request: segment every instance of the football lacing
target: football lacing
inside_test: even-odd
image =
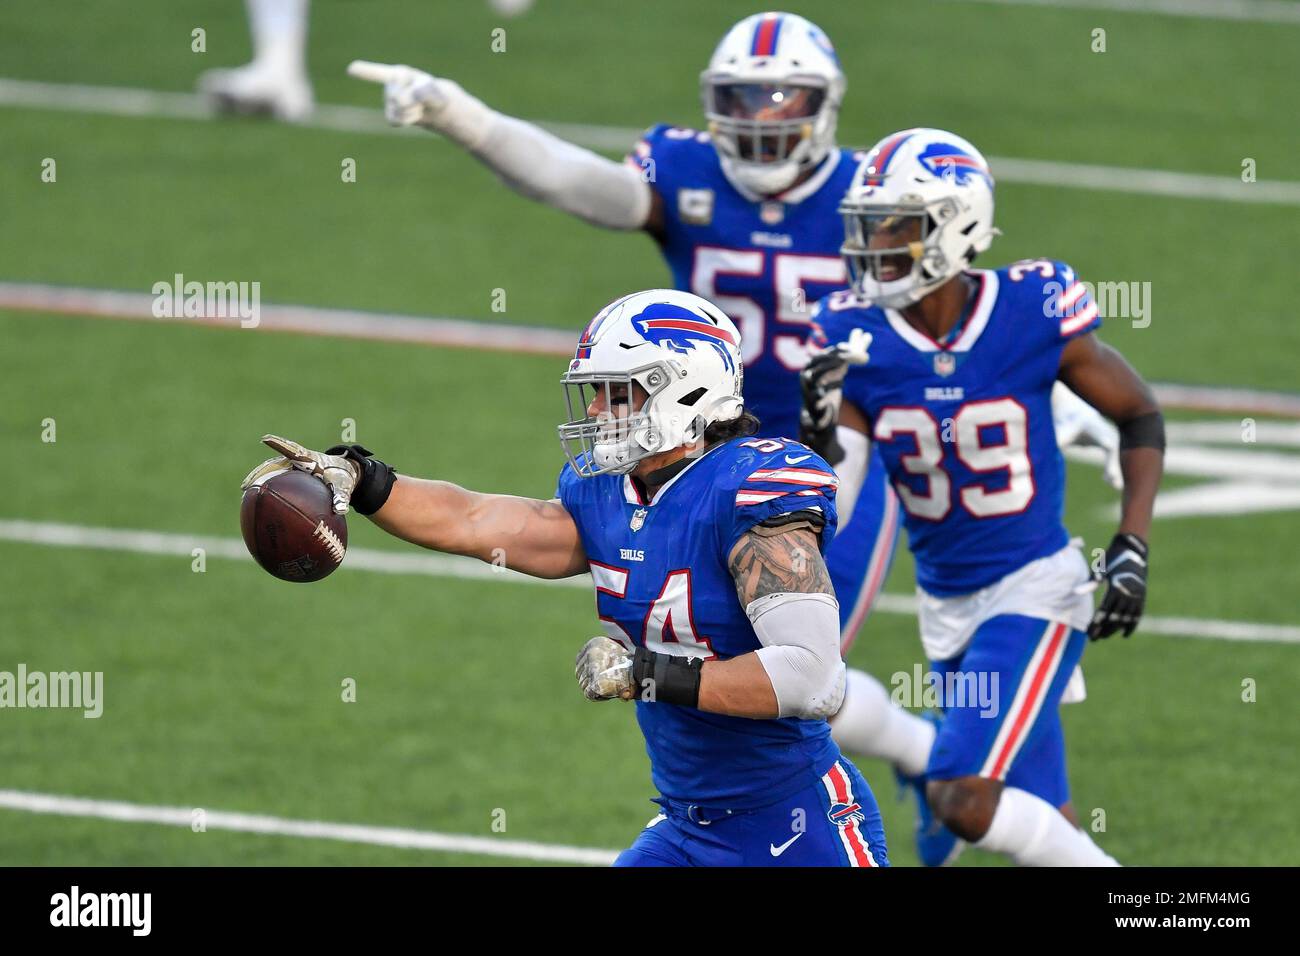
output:
[[[345,553],[345,548],[340,538],[321,520],[314,531],[315,535],[320,537],[336,562],[341,562]]]

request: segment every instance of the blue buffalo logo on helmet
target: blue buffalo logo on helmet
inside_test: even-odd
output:
[[[728,371],[734,373],[736,369],[731,353],[722,343],[726,343],[734,347],[738,344],[735,337],[730,331],[701,320],[695,312],[681,306],[669,303],[656,303],[649,306],[632,319],[633,326],[649,342],[684,354],[690,350],[701,345],[713,348],[719,355]]]
[[[828,817],[831,822],[841,827],[845,827],[855,822],[860,822],[864,820],[865,816],[858,802],[852,803],[833,803],[828,811]]]
[[[936,142],[927,146],[918,154],[917,159],[930,173],[938,177],[949,179],[959,185],[967,185],[973,177],[981,177],[991,188],[993,184],[990,172],[981,161],[964,150],[950,143]]]

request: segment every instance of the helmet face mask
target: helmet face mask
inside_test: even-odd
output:
[[[607,473],[622,474],[632,471],[640,460],[671,449],[665,442],[669,436],[688,431],[681,427],[683,414],[663,407],[659,398],[677,373],[663,361],[622,373],[568,374],[562,380],[569,420],[559,426],[560,439],[568,459],[581,478]],[[600,409],[594,416],[589,412],[594,404]]]
[[[833,148],[838,109],[847,84],[826,34],[803,17],[784,13],[754,14],[735,25],[720,42],[701,78],[701,95],[710,133],[725,175],[739,189],[761,195],[774,195],[792,187],[801,176],[817,167]]]
[[[845,224],[845,240],[840,251],[845,260],[851,284],[859,290],[868,282],[875,291],[874,301],[887,305],[906,304],[922,297],[950,277],[953,270],[938,238],[943,227],[936,224],[951,219],[957,214],[952,199],[941,199],[929,204],[884,206],[845,203],[839,208]]]
[[[814,79],[810,81],[783,83],[716,81],[705,85],[704,94],[711,135],[718,152],[733,160],[754,165],[793,164],[800,167],[810,152],[814,125],[826,99],[825,85]]]
[[[712,304],[692,294],[671,290],[652,290],[624,297],[601,310],[584,331],[563,382],[568,419],[557,427],[560,441],[575,472],[582,477],[629,473],[645,458],[700,443],[710,423],[737,418],[743,410],[741,394],[743,379],[738,332],[732,322]]]

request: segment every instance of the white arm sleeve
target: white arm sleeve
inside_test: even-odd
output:
[[[496,113],[490,130],[480,146],[472,152],[516,192],[564,211],[595,225],[618,230],[636,230],[645,224],[651,208],[651,189],[638,170],[567,142],[530,123]]]
[[[840,481],[836,494],[836,509],[838,517],[838,527],[837,534],[847,526],[865,479],[870,448],[870,442],[866,435],[855,429],[843,425],[837,427],[836,438],[845,453],[845,457],[834,469]]]
[[[651,189],[638,170],[562,140],[535,125],[492,110],[452,81],[434,78],[432,94],[437,99],[428,106],[428,118],[424,124],[463,146],[492,170],[514,191],[602,227],[624,230],[637,230],[645,224],[651,209]]]
[[[845,694],[846,669],[841,657],[838,603],[833,596],[823,593],[775,593],[756,599],[745,610],[763,647],[755,653],[767,674],[777,698],[779,716],[824,720],[839,711]]]

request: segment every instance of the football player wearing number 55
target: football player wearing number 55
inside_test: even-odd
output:
[[[970,261],[994,239],[994,186],[988,163],[970,142],[940,129],[911,129],[886,137],[864,160],[841,207],[852,287],[818,303],[813,343],[821,349],[804,374],[810,420],[823,419],[802,436],[812,447],[823,450],[840,437],[834,421],[879,450],[902,502],[916,569],[921,637],[933,671],[972,677],[997,690],[993,706],[958,693],[947,709],[927,759],[925,774],[914,779],[940,823],[917,834],[921,859],[937,864],[950,856],[958,837],[1028,865],[1102,865],[1115,863],[1073,824],[1059,706],[1088,639],[1131,634],[1140,621],[1146,595],[1148,534],[1163,462],[1164,420],[1149,388],[1118,352],[1098,340],[1099,309],[1071,267],[1054,260],[1028,260],[995,270],[971,270]],[[1121,520],[1099,573],[1107,590],[1094,613],[1090,593],[1097,583],[1063,525],[1065,468],[1053,433],[1052,391],[1061,380],[1119,427],[1124,488]],[[837,720],[854,721],[848,708]]]
[[[449,483],[408,477],[356,449],[331,457],[272,438],[273,447],[288,448],[387,532],[423,547],[494,561],[541,578],[591,574],[604,635],[590,639],[577,655],[576,676],[587,699],[633,701],[645,739],[660,813],[616,862],[630,866],[703,865],[886,866],[888,862],[881,817],[865,780],[832,742],[827,720],[842,704],[846,671],[840,656],[838,609],[822,554],[836,527],[836,477],[822,458],[798,442],[752,437],[757,423],[742,404],[741,334],[720,309],[693,295],[671,290],[652,290],[623,297],[600,310],[583,332],[562,381],[571,413],[558,432],[568,458],[551,501],[475,493]]]

